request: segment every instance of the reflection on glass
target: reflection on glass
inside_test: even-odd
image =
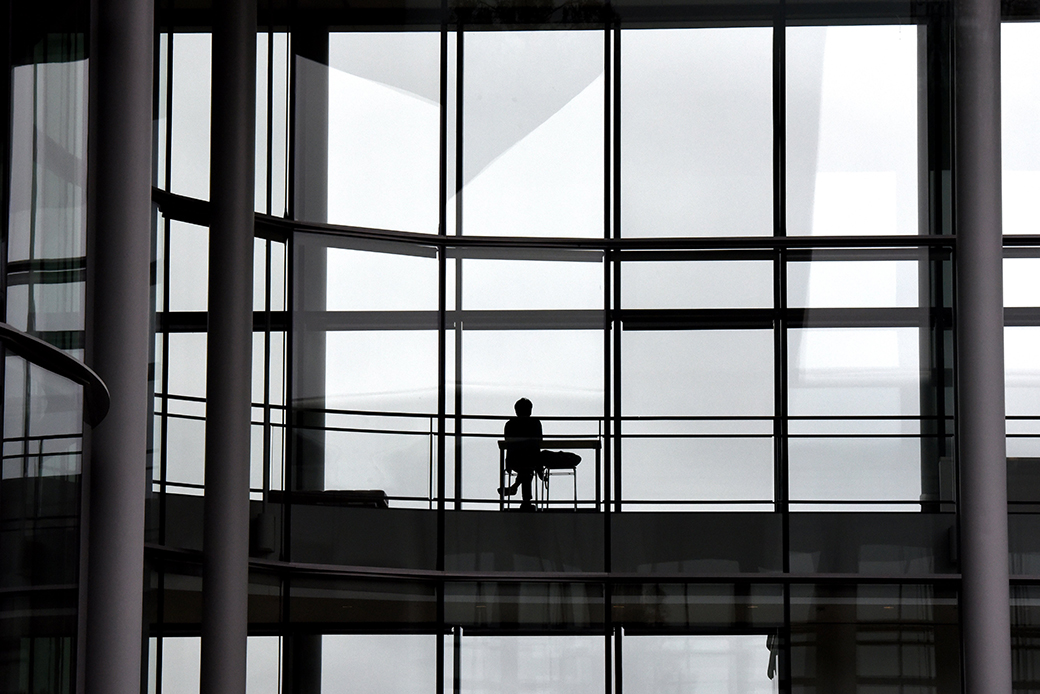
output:
[[[10,160],[9,201],[5,277],[7,293],[5,321],[31,333],[50,331],[60,333],[49,339],[67,350],[81,349],[84,314],[84,284],[86,237],[87,120],[87,71],[86,49],[83,34],[47,34],[45,38],[24,38],[32,62],[10,68]]]
[[[439,34],[427,32],[388,33],[367,32],[363,33],[331,33],[329,39],[328,98],[328,219],[329,223],[436,234],[438,222],[439,160]]]
[[[462,228],[469,235],[577,237],[603,237],[604,135],[603,33],[599,31],[491,32],[467,32],[464,46],[463,97],[464,189],[462,195]]]
[[[814,586],[792,586],[791,677],[794,691],[905,691],[960,692],[960,666],[956,595],[948,590],[927,585],[818,585]]]
[[[685,583],[616,584],[613,596],[614,618],[625,627],[624,658],[644,658],[640,648],[630,652],[628,636],[635,634],[638,642],[646,633],[655,629],[664,630],[754,629],[762,633],[761,645],[765,643],[765,634],[783,624],[784,616],[783,588],[778,585],[765,584]],[[739,545],[743,543],[730,541],[729,545]],[[677,569],[661,568],[665,571]]]
[[[768,261],[655,261],[651,262],[625,262],[622,267],[622,307],[635,309],[670,308],[767,308],[773,305],[772,263]]]
[[[713,28],[709,29],[633,30],[621,33],[622,234],[626,236],[673,236],[772,235],[773,222],[772,201],[772,30],[768,28]]]
[[[901,261],[829,261],[795,262],[788,264],[788,305],[793,307],[826,308],[899,307],[916,307],[919,303],[918,262],[911,260]]]
[[[462,636],[460,668],[455,677],[461,679],[463,694],[528,694],[534,692],[545,694],[601,694],[604,689],[604,644],[602,636],[468,636]]]
[[[711,692],[740,692],[744,694],[771,694],[778,691],[779,681],[776,670],[776,653],[778,649],[775,640],[773,649],[767,648],[767,634],[749,635],[677,636],[627,636],[623,639],[624,675],[624,691],[634,694],[649,694],[660,692],[700,691]]]
[[[67,477],[80,474],[82,451],[83,390],[81,386],[9,353],[4,361],[3,462],[0,479],[39,477]],[[12,514],[14,511],[14,490],[12,486]]]
[[[918,230],[918,26],[900,26],[788,27],[786,31],[787,175],[787,230],[789,234],[840,235],[916,234]]]
[[[1033,22],[1015,22],[1001,24],[1001,80],[1002,198],[1003,210],[1002,225],[1004,234],[1040,234],[1040,198],[1035,194],[1040,187],[1040,131],[1036,126],[1036,115],[1040,110],[1040,77],[1034,67],[1040,63],[1040,24]]]
[[[525,583],[484,581],[468,583],[446,583],[445,588],[445,620],[462,626],[463,631],[517,629],[532,630],[581,630],[602,629],[604,589],[600,583],[557,583],[553,582]],[[481,570],[495,570],[486,559],[488,552],[481,552]],[[460,520],[469,514],[456,514]],[[464,647],[468,642],[468,636],[463,642]],[[470,567],[462,570],[472,570],[477,567]],[[496,570],[503,570],[500,563]]]

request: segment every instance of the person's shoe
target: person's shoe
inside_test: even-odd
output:
[[[519,507],[519,511],[535,511],[536,509],[535,505],[530,502],[523,502]]]

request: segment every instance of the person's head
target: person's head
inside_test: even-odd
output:
[[[530,417],[533,407],[532,402],[526,398],[521,398],[515,403],[514,408],[517,415],[522,418]]]

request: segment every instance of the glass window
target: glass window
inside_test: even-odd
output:
[[[208,311],[208,294],[209,228],[178,221],[171,221],[169,228],[169,307],[171,311]]]
[[[1040,282],[1036,281],[1040,273],[1040,257],[1034,258],[1016,257],[1003,259],[1003,294],[1005,307],[1040,307]]]
[[[763,634],[749,635],[676,636],[656,635],[627,636],[623,639],[624,675],[624,691],[636,694],[649,694],[655,692],[707,691],[716,692],[740,692],[744,694],[773,694],[778,684],[777,659],[779,644],[777,637]]]
[[[1036,126],[1036,118],[1040,108],[1040,75],[1035,68],[1040,61],[1040,22],[1016,22],[1001,24],[1001,115],[1003,214],[1002,225],[1004,234],[1040,234],[1040,197],[1035,193],[1040,187],[1040,132]]]
[[[907,307],[919,306],[918,260],[877,261],[849,260],[835,261],[793,262],[788,264],[788,305],[792,307],[825,308]]]
[[[461,647],[460,671],[455,674],[461,680],[463,694],[525,694],[536,692],[547,694],[599,694],[604,691],[604,641],[602,636],[473,636],[463,635]]]
[[[922,395],[919,344],[920,331],[916,328],[809,328],[789,330],[789,413],[795,418],[790,425],[790,493],[793,500],[836,500],[918,501],[922,490],[922,453],[920,416]]]
[[[208,199],[210,191],[211,52],[212,48],[212,35],[203,33],[180,33],[173,36],[173,55],[170,190],[174,193],[200,199]]]
[[[621,92],[622,235],[635,237],[754,235],[773,234],[773,199],[772,29],[763,27],[624,31],[621,40],[622,73],[620,77]]]
[[[786,37],[787,232],[793,235],[881,235],[918,233],[919,216],[918,139],[918,75],[919,27],[909,26],[788,27]]]
[[[517,32],[494,31],[465,33],[463,77],[463,157],[462,230],[471,235],[575,237],[603,237],[604,141],[604,40],[602,31],[567,31]]]
[[[415,255],[386,252],[375,252],[342,248],[329,248],[327,252],[328,272],[327,311],[388,311],[421,310],[436,311],[438,306],[438,263],[431,254]],[[398,251],[406,251],[411,249],[402,248]]]
[[[499,472],[499,450],[496,441],[501,438],[505,420],[514,415],[514,403],[523,396],[533,401],[533,417],[541,419],[546,448],[551,448],[550,438],[595,438],[599,432],[599,419],[603,413],[603,333],[595,330],[470,330],[462,334],[461,358],[462,410],[464,414],[463,469],[464,498],[498,500]],[[579,471],[578,487],[593,492],[595,471],[591,451],[577,451],[584,458],[589,458],[587,467]]]
[[[1040,326],[1009,326],[1004,329],[1005,369],[1005,411],[1010,418],[1007,424],[1008,435],[1007,454],[1011,457],[1040,457],[1040,362],[1036,359],[1040,351]]]
[[[748,501],[770,502],[773,497],[773,445],[771,416],[773,412],[773,334],[769,331],[690,330],[686,331],[625,331],[622,336],[622,466],[622,491],[627,504],[708,500],[723,502]],[[682,507],[669,505],[657,510],[673,510]]]
[[[428,32],[383,33],[330,33],[329,37],[328,100],[328,219],[329,223],[436,234],[438,226],[440,104],[439,99],[440,35]],[[302,218],[314,221],[326,221],[306,214]],[[325,72],[324,66],[312,65],[312,69]]]
[[[503,310],[602,309],[604,300],[602,254],[596,252],[587,254],[583,262],[467,258],[462,261],[462,273],[456,281],[460,282],[462,293],[462,308],[468,310]]]
[[[425,694],[436,686],[436,636],[420,634],[326,634],[321,637],[321,691],[329,694],[343,690],[344,683],[349,683],[349,691],[361,694],[381,694],[388,692],[407,694]]]
[[[772,261],[695,261],[678,261],[625,262],[622,267],[622,307],[638,309],[727,308],[767,308],[773,305]]]

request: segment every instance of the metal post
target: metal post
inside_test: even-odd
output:
[[[216,0],[213,4],[211,159],[211,205],[208,350],[207,367],[207,408],[203,564],[203,590],[200,689],[201,694],[243,694],[246,690],[246,658],[248,575],[253,256],[256,58],[256,4],[250,0]]]
[[[963,639],[965,690],[966,694],[1011,694],[1011,678],[1003,344],[1000,112],[1000,4],[995,0],[957,0],[955,7],[955,193],[957,232],[956,267],[957,299],[956,319],[957,339],[962,593],[960,602]]]
[[[88,434],[84,487],[85,603],[80,611],[82,642],[82,690],[91,694],[137,694],[141,687],[142,612],[147,436],[151,411],[148,370],[152,339],[150,302],[152,139],[152,52],[154,8],[151,0],[92,0],[91,9],[88,164],[89,168],[86,297],[86,361],[110,387],[111,407],[105,420]]]

